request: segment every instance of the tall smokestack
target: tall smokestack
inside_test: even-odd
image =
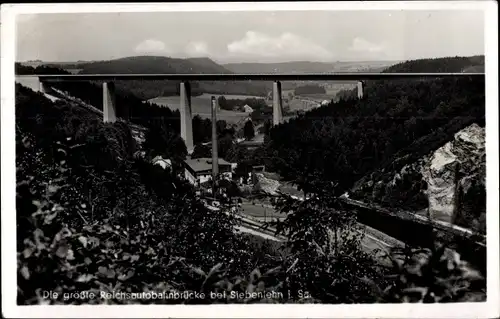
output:
[[[215,199],[215,182],[219,171],[218,162],[218,154],[217,131],[217,103],[216,98],[212,95],[211,101],[212,107],[211,112],[212,126],[212,178],[213,182],[212,189],[212,194]]]

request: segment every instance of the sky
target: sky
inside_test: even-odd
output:
[[[138,55],[152,55],[184,58],[191,57],[208,57],[219,63],[244,62],[266,62],[309,61],[327,62],[342,61],[388,61],[451,56],[466,56],[484,54],[484,11],[463,10],[419,11],[415,10],[371,11],[316,11],[176,12],[114,13],[70,13],[19,15],[16,23],[17,61],[38,60],[60,62],[83,60],[105,60]]]

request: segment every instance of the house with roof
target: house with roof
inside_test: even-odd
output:
[[[203,184],[212,179],[212,158],[197,158],[195,159],[188,159],[184,161],[185,170],[184,175],[187,180],[192,184],[196,186]],[[228,179],[232,179],[233,165],[223,159],[219,158],[218,160],[219,172],[222,178]]]
[[[170,159],[165,159],[161,156],[155,156],[157,157],[153,158],[152,162],[154,165],[158,165],[162,167],[163,169],[170,168],[172,165],[172,163]]]
[[[254,111],[252,107],[251,107],[247,104],[243,106],[243,111],[246,113],[252,113]]]

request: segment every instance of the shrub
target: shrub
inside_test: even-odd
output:
[[[250,271],[245,263],[252,258],[246,241],[233,232],[234,218],[230,215],[210,212],[196,197],[192,186],[176,177],[172,172],[133,157],[134,145],[128,127],[122,123],[105,124],[92,118],[78,116],[78,107],[70,108],[63,104],[54,104],[37,94],[21,89],[16,97],[20,100],[16,116],[16,132],[18,251],[18,304],[53,303],[84,303],[90,300],[43,300],[43,292],[51,291],[66,294],[82,291],[92,292],[193,291],[198,291],[200,278],[192,269],[209,269],[220,262],[230,277]],[[105,300],[97,298],[90,303],[157,302],[153,300]],[[27,115],[34,110],[36,101],[45,104],[33,117]],[[208,302],[188,300],[163,300],[160,302]],[[46,130],[46,122],[55,121],[51,130]],[[69,117],[76,120],[66,122]]]
[[[437,241],[435,246],[430,249],[424,249],[407,247],[394,249],[385,256],[390,259],[393,266],[390,276],[395,279],[391,285],[381,287],[364,278],[372,287],[379,302],[407,302],[420,303],[486,301],[486,282],[484,276],[460,258],[459,254],[451,251]]]

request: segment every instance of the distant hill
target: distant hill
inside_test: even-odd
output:
[[[97,61],[80,61],[54,62],[50,62],[39,60],[31,60],[33,61],[20,62],[18,63],[24,66],[35,67],[41,66],[45,66],[59,68],[72,69],[76,69],[80,68],[82,64],[86,64],[91,63]]]
[[[481,73],[485,72],[485,59],[484,55],[477,55],[479,56],[461,57],[447,57],[439,58],[414,60],[398,63],[388,67],[379,69],[377,72],[388,73]],[[336,99],[344,99],[356,96],[356,90],[341,90],[336,94]],[[374,82],[372,81],[367,81],[367,83]]]
[[[222,64],[225,68],[236,73],[305,73],[338,72],[347,72],[366,71],[368,70],[385,68],[398,62],[399,61],[371,61],[349,62],[336,62],[328,63],[304,61],[292,61],[294,62],[272,63],[238,63]]]
[[[78,69],[80,74],[123,74],[146,73],[154,74],[167,73],[181,74],[194,73],[198,74],[217,73],[227,74],[232,72],[208,58],[198,58],[182,59],[158,56],[136,56],[104,61],[73,63],[43,63],[43,65],[69,70]],[[259,82],[224,82],[213,81],[209,82],[192,82],[192,95],[199,95],[203,93],[226,94],[243,94],[261,96],[265,96],[271,88],[271,83]],[[160,96],[166,96],[177,95],[179,91],[178,81],[168,81],[160,80],[154,81],[129,80],[125,81],[117,81],[116,84],[118,89],[131,92],[136,96],[144,100],[150,99]]]
[[[333,65],[332,63],[311,62],[305,61],[298,61],[294,62],[274,63],[237,63],[223,64],[224,67],[236,73],[291,73],[314,72],[328,72],[332,71]]]
[[[485,71],[485,66],[483,65],[477,65],[473,66],[467,67],[462,70],[463,73],[484,73]]]
[[[396,64],[384,70],[384,72],[393,73],[403,73],[407,72],[414,73],[429,73],[452,72],[460,73],[461,72],[484,72],[484,55],[480,56],[462,57],[450,57],[427,59],[422,59],[404,62]]]
[[[355,62],[338,62],[334,64],[335,72],[381,72],[387,68],[391,66],[401,62],[402,61],[357,61]]]
[[[136,56],[106,61],[94,62],[86,64],[81,64],[77,66],[82,69],[81,74],[110,73],[150,73],[154,74],[165,73],[197,73],[201,74],[206,73],[232,73],[208,58],[182,59],[157,56]]]

